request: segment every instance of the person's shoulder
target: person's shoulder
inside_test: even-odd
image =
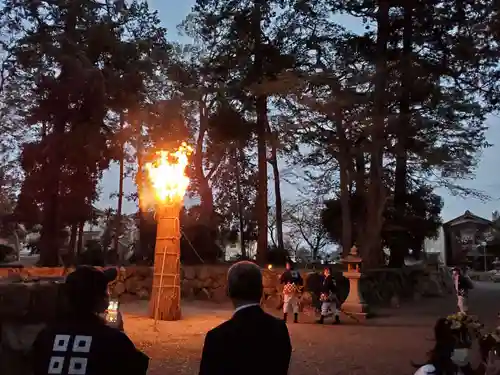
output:
[[[277,318],[261,309],[256,309],[256,311],[251,315],[251,319],[255,321],[256,320],[261,322],[268,326],[271,325],[278,326],[282,326],[286,327],[286,325],[282,319]],[[241,322],[241,320],[229,319],[207,332],[207,336],[216,337],[221,334],[238,329]]]
[[[413,374],[416,375],[431,375],[435,373],[436,371],[435,367],[431,364],[427,364],[422,366]]]
[[[234,319],[230,319],[223,322],[217,326],[207,332],[206,337],[209,338],[215,338],[225,333],[234,329],[233,325],[234,325]]]
[[[131,343],[130,339],[125,333],[118,329],[104,324],[100,327],[99,328],[101,336],[107,339],[127,343]]]

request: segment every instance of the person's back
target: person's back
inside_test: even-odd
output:
[[[137,349],[128,337],[117,329],[107,325],[105,321],[100,315],[106,310],[109,301],[107,287],[108,283],[116,278],[116,270],[107,270],[103,272],[91,267],[79,267],[67,277],[64,286],[64,290],[68,304],[68,311],[62,315],[58,321],[50,324],[39,333],[33,345],[31,354],[33,361],[32,367],[34,375],[107,375],[111,374],[130,375],[145,375],[148,367],[149,358]]]
[[[260,307],[259,302],[262,291],[262,276],[258,267],[248,262],[240,262],[232,267],[228,274],[228,292],[235,306],[235,311],[232,318],[209,332],[206,336],[200,367],[199,375],[287,375],[291,354],[291,346],[288,331],[285,322],[265,313]]]
[[[285,346],[283,340],[289,335],[284,322],[266,313],[259,306],[252,306],[236,312],[231,319],[208,333],[207,340],[217,344],[216,348],[218,361],[216,365],[218,375],[228,375],[232,374],[245,375],[267,375],[286,374],[288,368],[289,354],[290,349]],[[209,372],[203,373],[203,364],[201,373],[209,375]]]
[[[86,316],[69,316],[61,321],[48,326],[39,334],[33,345],[33,367],[34,375],[47,375],[51,374],[70,375],[108,375],[113,373],[134,375],[145,374],[148,364],[148,357],[137,350],[134,345],[126,335],[118,330],[110,327],[97,315],[88,315]]]

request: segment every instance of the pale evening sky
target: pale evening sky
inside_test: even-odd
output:
[[[488,140],[494,146],[484,151],[474,179],[464,182],[462,185],[480,190],[491,196],[491,201],[483,202],[470,198],[464,199],[452,196],[444,190],[438,192],[444,199],[443,219],[447,221],[461,214],[467,209],[475,214],[489,219],[493,210],[500,210],[500,161],[498,157],[500,149],[500,129],[499,124],[500,118],[492,115],[487,122],[490,128],[487,134]],[[185,38],[180,38],[176,26],[188,15],[195,0],[149,0],[150,7],[158,11],[160,19],[168,30],[169,39],[181,42],[190,42]],[[98,206],[102,208],[112,207],[116,209],[116,200],[108,197],[118,190],[118,168],[114,166],[105,173],[102,183],[102,196]],[[346,27],[355,31],[360,30],[359,22],[351,17],[339,16],[337,21]],[[298,193],[293,186],[283,183],[284,199],[293,200]],[[132,179],[126,179],[124,183],[126,194],[136,190]],[[127,213],[135,212],[137,208],[135,202],[125,202],[124,208]]]

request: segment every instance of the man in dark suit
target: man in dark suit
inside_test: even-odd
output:
[[[244,261],[233,265],[228,272],[228,293],[233,303],[235,311],[232,318],[207,333],[204,344],[200,367],[199,375],[287,375],[291,356],[291,345],[288,331],[285,322],[265,313],[260,306],[260,302],[263,290],[262,281],[262,274],[260,268],[253,263]]]

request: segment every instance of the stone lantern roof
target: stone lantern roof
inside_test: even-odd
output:
[[[354,245],[351,249],[348,255],[342,259],[343,264],[344,263],[351,264],[358,264],[362,262],[362,259],[359,255],[357,247]]]

